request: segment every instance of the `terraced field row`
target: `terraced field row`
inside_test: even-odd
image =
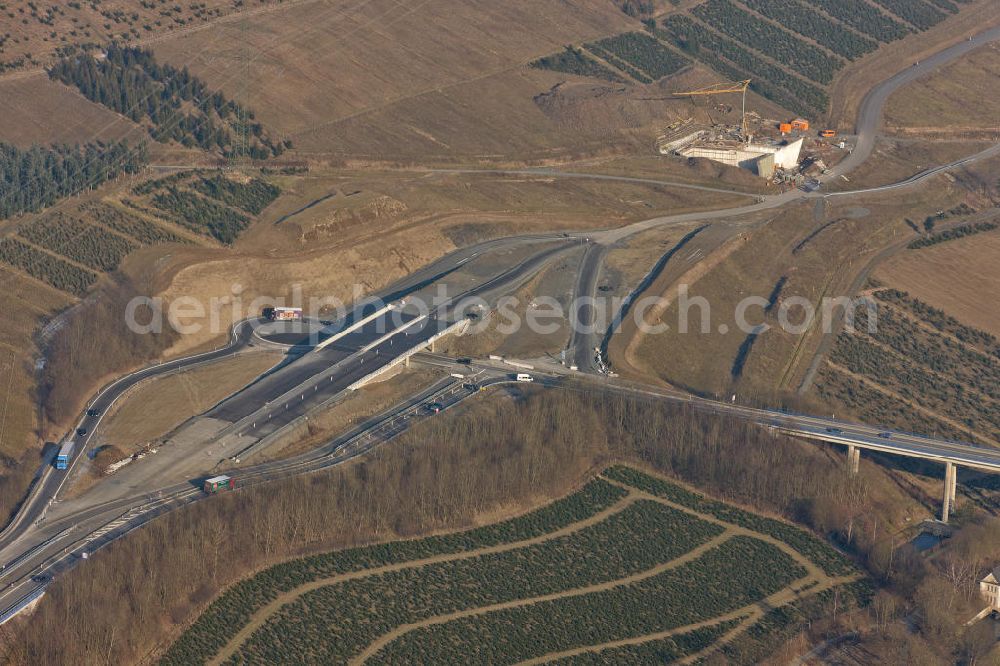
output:
[[[140,246],[173,242],[186,242],[181,237],[162,226],[119,210],[108,204],[90,201],[69,213],[55,212],[19,225],[14,236],[4,240],[0,255],[0,260],[59,290],[78,296],[83,296],[96,281],[100,273],[108,273],[117,270],[124,258]]]
[[[580,49],[572,46],[567,46],[563,52],[541,58],[532,62],[531,66],[537,69],[549,70],[574,75],[602,79],[614,82],[625,82],[621,76],[596,60]]]
[[[673,15],[665,18],[656,34],[731,80],[752,79],[751,87],[760,94],[793,111],[804,114],[820,112],[826,109],[829,100],[825,91],[813,84],[788,72],[788,70],[771,63],[738,42],[713,31],[704,25],[685,15]]]
[[[230,246],[252,222],[252,217],[258,215],[279,196],[280,188],[259,178],[252,178],[241,181],[219,174],[208,176],[202,171],[180,173],[144,183],[133,189],[133,194],[142,198],[138,201],[128,200],[132,206],[141,209],[149,206],[161,217],[201,235],[206,236]]]
[[[228,663],[337,663],[370,659],[377,663],[509,663],[533,658],[561,659],[570,652],[585,663],[634,663],[635,659],[677,658],[702,652],[758,614],[755,604],[765,598],[780,601],[793,581],[801,591],[832,584],[808,560],[852,578],[857,572],[846,560],[841,568],[800,529],[726,505],[623,466],[607,470],[615,484],[598,478],[573,495],[519,518],[466,532],[411,541],[401,541],[300,559],[272,568],[228,590],[169,651],[161,663],[201,663],[214,655]],[[775,546],[771,532],[810,551],[810,558]],[[763,526],[760,539],[741,529],[745,524]],[[619,484],[624,482],[649,494],[642,495]],[[247,637],[232,642],[241,629]]]
[[[638,32],[627,32],[584,44],[582,49],[568,45],[563,52],[544,57],[530,63],[530,67],[618,82],[625,82],[627,77],[641,83],[650,83],[674,74],[690,64],[690,60],[676,51],[669,48],[649,34]],[[603,63],[611,65],[612,69]]]
[[[898,307],[913,316],[918,320],[933,327],[942,333],[949,335],[990,355],[1000,358],[1000,340],[991,334],[963,324],[943,311],[911,297],[908,293],[893,289],[879,289],[873,293],[877,300]]]
[[[362,653],[364,649],[395,628],[462,611],[560,593],[640,574],[690,551],[722,533],[724,529],[651,501],[637,502],[602,521],[565,536],[511,550],[392,571],[332,585],[308,593],[284,607],[252,635],[235,660],[276,663],[284,659],[317,663],[342,663]],[[452,634],[453,623],[438,626],[449,634],[443,642],[425,640],[423,629],[396,640],[373,658],[380,663],[456,663],[451,652],[439,652],[452,643],[455,635],[467,635],[465,627]],[[475,644],[491,645],[508,656],[497,659],[487,658],[486,664],[534,656],[527,647],[513,654],[506,638],[498,642],[495,637],[504,636],[486,629],[474,637]],[[535,620],[515,621],[516,626],[538,627],[542,617],[546,635],[555,630],[548,612],[558,612],[561,603],[553,601],[553,608],[536,610],[535,605],[501,612],[526,613]],[[609,620],[597,605],[585,616],[568,614],[568,624],[582,626]],[[780,588],[789,580],[779,574],[773,583]],[[489,648],[480,647],[479,654],[485,655]]]
[[[0,238],[0,261],[24,272],[32,277],[48,284],[56,289],[78,296],[84,295],[97,278],[97,274],[61,259],[14,237]]]
[[[115,270],[126,255],[138,247],[137,243],[117,233],[105,230],[80,220],[56,212],[19,228],[18,235],[36,245],[100,272],[107,272]]]
[[[830,358],[834,363],[906,400],[995,441],[1000,441],[1000,388],[1000,360],[923,328],[914,320],[889,307],[882,306],[873,332],[869,332],[867,312],[860,312],[855,323],[855,332],[844,331],[838,337]]]
[[[691,62],[688,59],[667,48],[649,34],[631,32],[585,44],[585,48],[615,63],[624,63],[633,72],[638,72],[638,78],[645,82],[655,81],[675,73]]]
[[[899,430],[931,434],[957,440],[970,440],[969,433],[924,413],[903,402],[869,386],[837,368],[828,366],[820,369],[816,382],[818,395],[832,405],[840,405],[866,422],[879,424]]]
[[[703,514],[710,515],[718,519],[776,539],[787,544],[821,568],[829,576],[844,576],[856,573],[856,569],[849,559],[827,543],[803,529],[782,521],[757,514],[688,490],[670,482],[644,474],[630,467],[616,466],[605,471],[604,476]]]
[[[535,538],[587,519],[607,509],[622,499],[627,492],[611,484],[599,480],[591,482],[574,494],[520,517],[469,531],[417,540],[398,541],[302,558],[277,565],[233,586],[220,596],[170,648],[160,663],[182,665],[204,662],[221,649],[250,620],[252,615],[281,594],[314,581],[338,575],[443,555],[460,553]]]
[[[811,39],[842,57],[852,60],[878,49],[878,42],[852,31],[845,26],[836,23],[800,0],[742,0],[746,6],[762,15],[775,21],[787,29]]]
[[[728,0],[708,0],[692,9],[692,13],[710,27],[753,49],[764,52],[778,62],[787,64],[790,69],[818,83],[826,84],[832,81],[834,73],[843,66],[843,61],[804,41],[793,34],[738,7]]]
[[[373,656],[374,662],[391,664],[437,663],[495,664],[516,662],[582,645],[597,644],[663,631],[693,623],[741,608],[766,597],[805,575],[805,570],[787,555],[772,545],[749,537],[736,536],[691,562],[638,582],[626,584],[609,590],[549,600],[464,618],[411,631]]]
[[[846,63],[876,51],[881,43],[888,43],[930,28],[960,9],[955,0],[764,0],[706,0],[681,13],[670,14],[658,24],[651,19],[645,22],[651,35],[632,31],[583,45],[585,49],[638,82],[649,83],[674,74],[690,62],[689,55],[731,80],[753,79],[753,90],[786,108],[805,115],[825,112],[828,106],[826,88]],[[585,76],[616,80],[623,78],[573,46],[565,52],[537,60],[531,66]]]

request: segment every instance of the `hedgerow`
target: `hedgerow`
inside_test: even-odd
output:
[[[553,652],[665,631],[720,615],[761,600],[806,574],[804,569],[777,547],[750,537],[736,536],[692,561],[644,580],[603,591],[528,604],[419,628],[402,635],[373,656],[373,661],[382,664],[448,663],[479,664],[514,663]]]
[[[33,277],[47,283],[57,289],[82,297],[97,278],[97,274],[76,266],[35,248],[13,237],[7,237],[0,240],[0,260],[27,273]]]
[[[664,664],[673,662],[706,649],[739,624],[740,619],[723,622],[666,638],[650,640],[642,643],[613,647],[548,661],[547,664],[567,666],[571,664],[575,666],[602,665]]]
[[[796,72],[819,83],[826,84],[832,81],[833,76],[843,65],[842,61],[825,53],[820,49],[796,37],[790,33],[737,7],[727,0],[708,0],[691,10],[695,15],[713,28],[733,38],[743,45],[766,53]]]
[[[848,59],[853,60],[877,49],[877,42],[862,36],[842,26],[837,25],[799,0],[744,0],[744,4],[765,16],[800,34],[810,38],[834,52]]]
[[[689,60],[667,48],[656,39],[649,35],[636,32],[627,32],[584,45],[587,49],[599,52],[608,53],[629,64],[643,73],[651,80],[657,80],[675,73],[691,62]]]
[[[817,391],[820,397],[832,404],[840,404],[866,422],[958,440],[967,440],[971,437],[968,432],[956,428],[938,419],[933,418],[903,402],[891,398],[885,394],[850,376],[827,367],[822,367],[817,376]]]
[[[581,76],[597,78],[615,82],[624,82],[623,78],[601,63],[590,57],[581,50],[570,45],[561,52],[541,58],[530,63],[531,68],[543,69]]]
[[[921,0],[874,0],[874,2],[923,31],[932,27],[944,19],[946,15],[931,5],[926,4]]]
[[[911,31],[902,24],[890,18],[863,0],[811,0],[814,4],[830,15],[842,21],[853,28],[882,42],[890,42],[906,37]]]
[[[1000,399],[1000,359],[990,354],[973,349],[946,336],[915,325],[909,318],[900,315],[894,308],[884,306],[878,309],[875,326],[869,327],[867,312],[858,312],[855,318],[854,327],[882,345],[891,349],[904,358],[937,373],[945,375],[991,398]]]
[[[706,513],[719,519],[777,539],[787,544],[821,568],[827,575],[838,576],[856,573],[857,569],[848,558],[824,541],[800,528],[779,520],[759,515],[685,489],[675,484],[647,475],[630,467],[616,466],[605,470],[604,474],[609,478],[668,500],[701,513]]]
[[[17,232],[19,236],[37,245],[101,272],[109,272],[117,269],[123,258],[139,245],[122,236],[60,213],[55,213],[19,227]]]
[[[791,110],[803,114],[826,111],[829,101],[823,90],[794,76],[779,68],[768,63],[731,39],[715,34],[689,17],[680,15],[671,15],[662,22],[664,30],[657,33],[716,70],[732,79],[752,78],[751,88],[762,95]]]
[[[269,568],[232,586],[209,606],[167,651],[160,664],[179,666],[206,661],[218,652],[249,620],[254,613],[282,593],[311,581],[353,571],[357,571],[440,555],[457,553],[534,538],[589,518],[615,504],[625,496],[625,491],[602,480],[594,480],[573,494],[522,516],[472,530],[415,540],[404,540],[332,552],[293,560]]]
[[[624,578],[673,560],[723,532],[723,528],[654,501],[639,501],[600,522],[567,535],[512,550],[385,572],[317,589],[284,606],[243,644],[238,660],[273,663],[286,659],[323,663],[342,662],[358,655],[365,647],[393,628],[449,613],[550,594]],[[427,659],[418,654],[407,654],[406,663],[442,663],[436,658]]]
[[[220,174],[216,174],[210,178],[201,178],[193,182],[192,188],[209,197],[257,216],[280,195],[281,191],[279,187],[258,178],[253,178],[244,183],[235,181]]]
[[[991,334],[965,325],[941,310],[914,298],[910,297],[907,292],[891,289],[880,289],[874,292],[876,299],[902,307],[909,311],[921,321],[930,325],[942,332],[949,334],[966,343],[980,347],[989,354],[1000,357],[1000,340]]]
[[[917,239],[908,244],[908,249],[919,249],[929,247],[943,242],[960,239],[968,236],[997,229],[1000,225],[995,222],[981,222],[958,226],[950,229]]]
[[[969,387],[949,374],[937,373],[920,364],[920,360],[896,354],[879,345],[872,344],[870,338],[853,335],[846,332],[839,335],[831,353],[831,360],[852,372],[886,388],[905,399],[929,409],[960,423],[971,429],[985,432],[995,439],[1000,439],[1000,411],[983,401],[982,396],[969,391]]]

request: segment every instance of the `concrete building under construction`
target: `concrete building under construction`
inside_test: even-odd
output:
[[[763,178],[769,179],[773,177],[776,168],[791,170],[797,168],[803,141],[800,137],[790,143],[780,144],[762,144],[750,143],[736,146],[710,145],[690,145],[680,149],[677,153],[685,157],[701,157],[729,165],[744,168],[752,171]]]

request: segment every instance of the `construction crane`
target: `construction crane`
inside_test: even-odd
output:
[[[752,80],[744,80],[737,83],[720,83],[696,90],[692,91],[678,92],[672,93],[676,97],[690,97],[734,93],[741,93],[742,97],[741,120],[741,136],[744,141],[749,141],[749,136],[746,115],[746,92]]]

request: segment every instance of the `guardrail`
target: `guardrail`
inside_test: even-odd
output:
[[[383,374],[400,363],[402,363],[426,347],[430,347],[433,343],[460,328],[467,329],[469,325],[469,320],[463,319],[450,325],[441,331],[415,346],[411,349],[398,356],[393,360],[380,368],[361,378],[347,387],[347,390],[355,390],[363,386],[375,378]]]
[[[20,613],[43,596],[47,588],[41,587],[30,592],[16,602],[0,615],[0,625],[4,624]]]
[[[400,364],[437,340],[463,327],[468,328],[469,320],[461,320],[450,325],[438,333],[405,352],[377,370],[370,373],[321,403],[310,409],[304,414],[297,417],[283,426],[259,439],[232,456],[244,460],[251,456],[259,453],[281,439],[286,437],[297,428],[304,427],[312,415],[344,399],[347,392],[357,390],[370,381]],[[393,334],[398,333],[401,329],[396,329]]]

